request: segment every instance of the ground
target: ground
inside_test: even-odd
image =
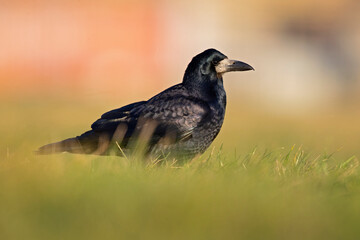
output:
[[[356,123],[359,115],[355,111],[328,110],[320,113],[286,116],[236,105],[229,104],[223,129],[211,148],[203,155],[189,162],[181,163],[170,161],[144,161],[134,158],[105,157],[63,154],[47,156],[35,156],[33,152],[36,148],[51,141],[73,136],[85,131],[101,113],[127,103],[104,100],[100,101],[51,97],[25,98],[3,100],[0,107],[3,116],[0,122],[2,137],[0,143],[0,239],[356,239],[360,234],[358,226],[360,219],[360,185],[359,148],[360,130]]]

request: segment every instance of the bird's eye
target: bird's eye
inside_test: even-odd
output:
[[[215,66],[220,62],[216,60],[212,60],[212,64]]]

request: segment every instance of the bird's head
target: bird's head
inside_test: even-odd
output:
[[[222,80],[222,75],[227,72],[234,71],[243,71],[254,70],[254,68],[247,64],[243,62],[235,60],[230,60],[223,54],[215,49],[208,49],[203,52],[195,56],[189,64],[185,72],[183,82],[190,84],[199,81],[213,82],[214,81]]]

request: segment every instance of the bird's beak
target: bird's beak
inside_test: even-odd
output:
[[[215,68],[217,73],[220,74],[221,74],[232,71],[242,71],[255,70],[253,67],[246,63],[239,61],[235,60],[231,60],[226,58],[224,59],[218,63]]]

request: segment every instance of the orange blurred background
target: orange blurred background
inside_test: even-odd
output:
[[[156,14],[157,9],[151,3],[105,2],[69,1],[65,2],[45,1],[9,2],[0,9],[0,28],[2,33],[0,48],[0,68],[1,92],[11,93],[51,91],[86,91],[92,88],[110,89],[123,84],[135,84],[131,80],[144,74],[155,75],[159,73],[155,58],[156,47],[160,46],[162,39],[162,28]],[[146,80],[141,83],[146,85]]]
[[[216,48],[230,57],[246,61],[255,67],[257,74],[230,75],[226,77],[226,85],[239,86],[236,91],[246,96],[254,96],[261,101],[278,105],[309,106],[322,104],[335,98],[345,100],[357,95],[359,87],[360,26],[359,1],[353,0],[336,0],[315,2],[308,0],[286,2],[261,0],[251,1],[111,1],[43,1],[12,1],[2,2],[0,10],[0,91],[2,95],[62,92],[82,94],[108,94],[125,96],[134,91],[140,94],[151,93],[181,81],[183,72],[192,56],[210,47]]]

